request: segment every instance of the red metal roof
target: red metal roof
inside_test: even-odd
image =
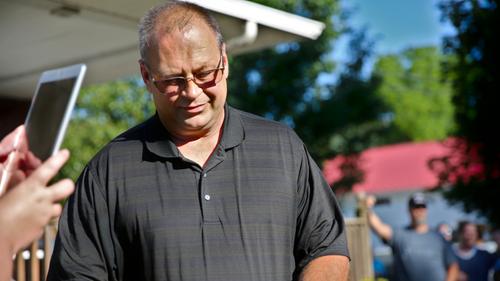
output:
[[[379,193],[401,191],[405,191],[415,189],[429,189],[437,186],[439,180],[437,174],[430,169],[429,161],[434,158],[439,158],[449,155],[453,152],[449,143],[457,140],[451,139],[445,142],[432,141],[417,143],[407,143],[371,148],[364,151],[360,154],[359,168],[364,172],[364,180],[360,183],[353,185],[353,191],[364,191],[370,193]],[[327,181],[331,185],[342,177],[342,175],[340,167],[346,158],[342,155],[329,160],[325,161],[323,171]]]

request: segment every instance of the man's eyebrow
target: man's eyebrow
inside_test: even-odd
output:
[[[176,77],[183,77],[183,74],[181,73],[167,73],[160,71],[159,70],[158,76],[163,79],[173,78]]]
[[[199,64],[199,66],[194,67],[192,71],[194,73],[193,74],[214,69],[218,67],[217,63],[221,62],[220,61],[220,57],[219,60],[215,63],[209,59],[206,61]],[[158,76],[163,79],[165,79],[177,77],[182,77],[186,76],[181,72],[175,73],[166,73],[161,70],[158,71]]]
[[[198,72],[202,72],[207,70],[211,70],[217,68],[217,65],[214,65],[214,63],[212,61],[207,61],[202,63],[201,62],[200,66],[194,68],[193,71],[194,73]]]

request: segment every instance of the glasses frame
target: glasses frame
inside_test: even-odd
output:
[[[198,87],[202,89],[206,89],[215,86],[220,80],[216,82],[218,73],[215,74],[213,80],[205,82],[197,82],[197,75],[202,74],[211,74],[218,71],[222,70],[222,76],[225,69],[225,63],[224,65],[222,50],[221,51],[220,58],[216,68],[206,70],[195,73],[190,77],[178,76],[171,77],[164,79],[155,79],[152,74],[150,80],[158,91],[161,93],[166,94],[167,92],[166,90],[162,91],[160,86],[158,86],[158,83],[173,81],[179,79],[183,80],[182,85],[180,84],[176,87],[178,87],[177,91],[180,89],[184,89],[187,85],[189,81],[193,81]],[[166,89],[168,86],[163,87]]]

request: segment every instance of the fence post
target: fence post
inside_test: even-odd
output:
[[[358,200],[358,209],[357,213],[358,217],[346,219],[346,227],[349,251],[351,257],[351,261],[349,277],[349,281],[357,281],[374,280],[373,261],[370,237],[370,231],[368,223],[367,210],[363,203],[362,205],[362,200]]]

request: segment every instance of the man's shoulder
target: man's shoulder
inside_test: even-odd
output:
[[[476,248],[477,252],[476,253],[477,255],[483,257],[485,259],[496,259],[497,257],[495,253],[492,253],[484,249]]]
[[[271,120],[255,114],[241,110],[231,107],[230,106],[230,110],[234,113],[240,116],[242,121],[246,125],[260,126],[269,127],[289,129],[289,127],[284,124],[277,121]]]
[[[413,242],[409,240],[412,240],[412,238],[414,242],[415,239],[422,240],[427,240],[431,241],[433,240],[440,243],[446,241],[439,234],[438,232],[432,230],[428,230],[427,232],[422,233],[418,233],[415,229],[410,226],[406,226],[406,227],[395,228],[393,231],[393,236],[397,237],[404,241],[409,242]]]
[[[408,240],[408,238],[407,237],[412,235],[415,233],[411,228],[407,227],[394,227],[392,232],[392,236],[391,241],[394,242],[398,241],[402,241],[404,242]]]
[[[295,139],[300,140],[292,128],[283,123],[265,118],[254,114],[237,109],[231,108],[233,114],[240,116],[241,121],[246,133],[259,137],[262,136],[268,136],[287,135]]]
[[[112,140],[109,144],[111,145],[115,145],[121,143],[131,142],[138,141],[143,141],[147,135],[147,132],[150,127],[153,126],[155,116],[153,116],[142,122],[120,134]]]
[[[153,117],[131,128],[120,134],[113,139],[109,142],[99,151],[95,155],[89,162],[88,165],[90,167],[94,167],[98,165],[103,163],[103,160],[107,162],[116,158],[119,157],[119,158],[128,157],[135,155],[142,155],[143,143],[147,135],[147,131],[150,126],[152,121]]]

